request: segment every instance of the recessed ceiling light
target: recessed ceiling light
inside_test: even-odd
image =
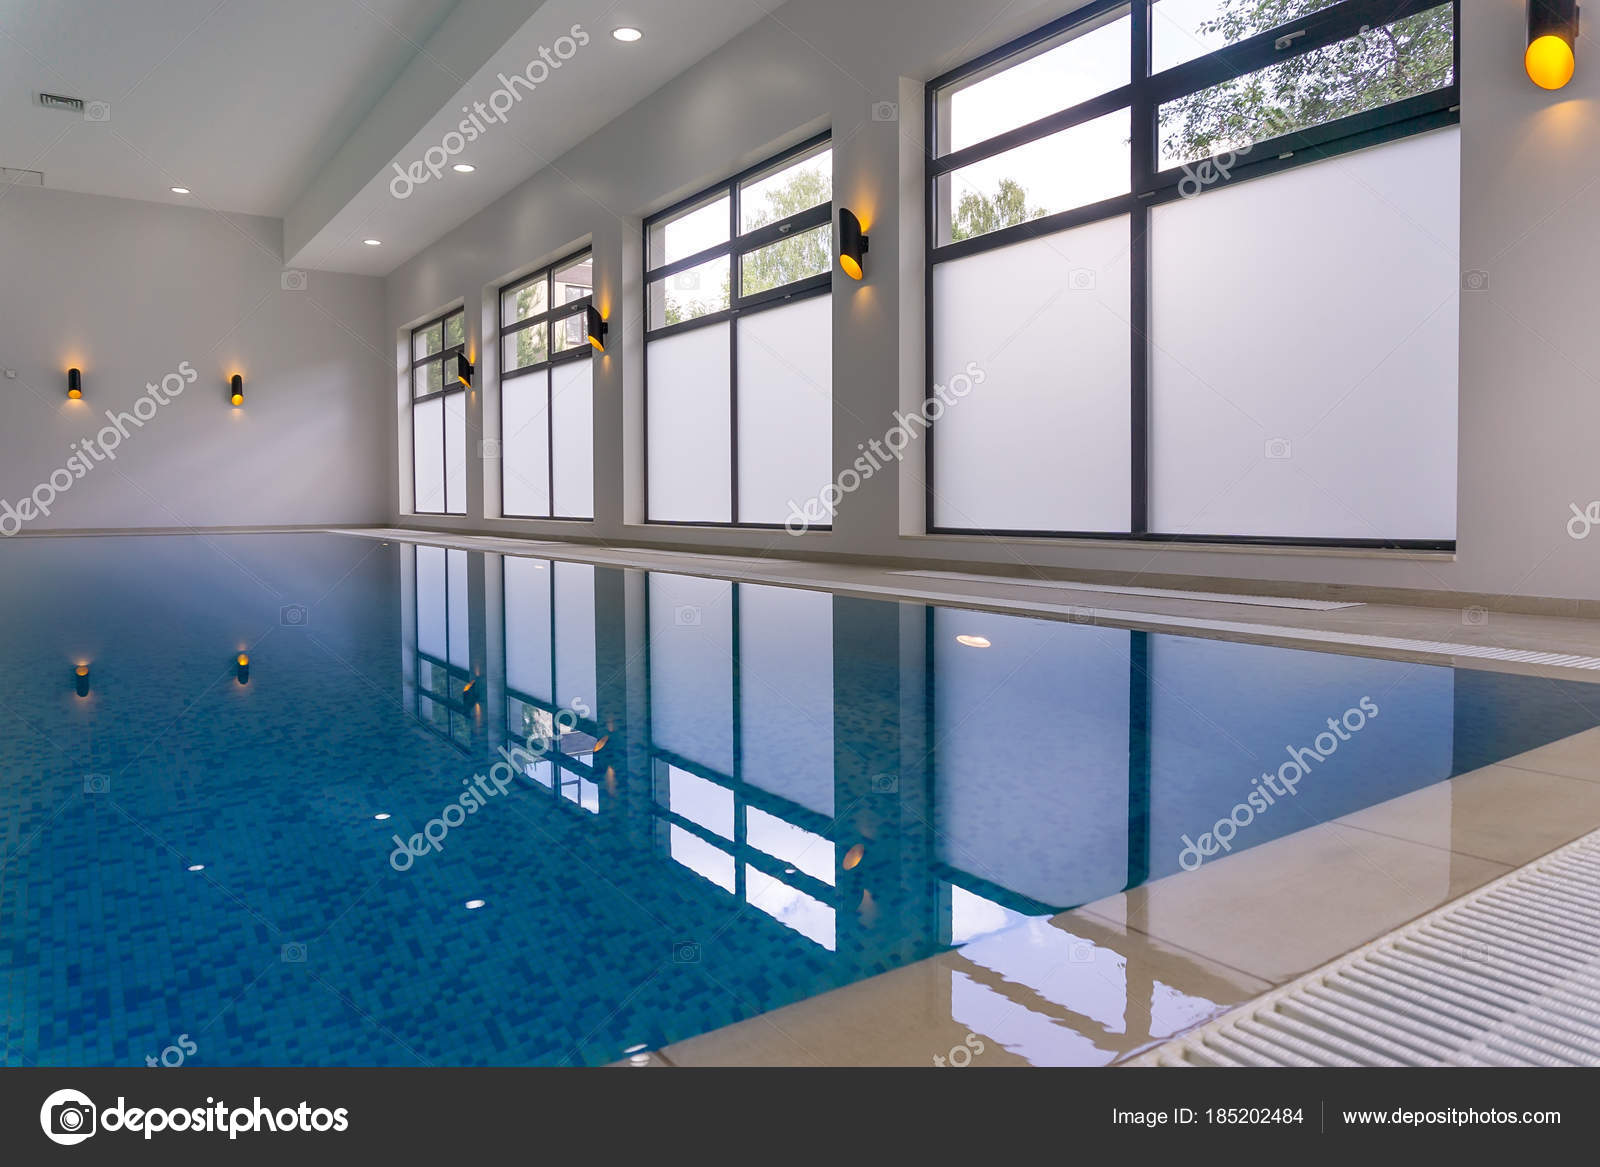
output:
[[[476,169],[473,165],[465,163],[457,163],[451,168],[458,173],[472,173]]]
[[[170,188],[172,193],[180,195],[186,195],[191,194],[191,190],[188,188],[180,186],[174,186]]]
[[[958,643],[968,647],[981,648],[987,648],[991,646],[991,642],[986,637],[971,635],[960,635],[955,638]]]
[[[635,42],[641,39],[643,34],[638,28],[625,26],[617,28],[612,31],[613,38],[620,42],[629,43]]]
[[[363,240],[363,243],[368,246],[380,246],[382,241],[375,238],[368,238]]]
[[[391,817],[390,813],[386,812],[381,812],[373,816],[376,821],[388,821]]]
[[[486,901],[482,899],[467,900],[464,906],[468,910],[476,910],[485,906]]]
[[[650,1058],[648,1053],[635,1053],[630,1058],[630,1065],[637,1067],[644,1067],[650,1065]]]

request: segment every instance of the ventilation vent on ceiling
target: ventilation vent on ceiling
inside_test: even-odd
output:
[[[0,185],[24,185],[43,186],[43,173],[39,171],[0,167]]]
[[[39,104],[47,108],[59,109],[74,112],[83,112],[86,103],[81,99],[65,96],[40,92],[39,97]]]

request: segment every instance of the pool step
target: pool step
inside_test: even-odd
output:
[[[1564,847],[1307,976],[1125,1063],[1131,1066],[1600,1066],[1600,831]]]

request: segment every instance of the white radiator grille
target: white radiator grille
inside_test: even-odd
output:
[[[1146,1066],[1235,1066],[1600,1065],[1600,832],[1596,832],[1346,957],[1127,1063]]]

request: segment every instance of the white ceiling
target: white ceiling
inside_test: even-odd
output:
[[[0,0],[0,166],[42,171],[46,187],[286,219],[287,265],[383,275],[758,20],[767,10],[759,0],[145,0]],[[490,99],[500,72],[521,71],[575,24],[582,24],[591,41],[456,159],[477,165],[476,173],[430,180],[403,201],[390,194],[391,163],[411,163],[461,120],[460,106]],[[102,122],[37,105],[41,90],[109,104],[109,119]],[[620,24],[644,29],[643,41],[622,45],[609,35]],[[190,187],[191,197],[169,193],[174,185]],[[382,239],[382,247],[363,246],[366,236]]]

